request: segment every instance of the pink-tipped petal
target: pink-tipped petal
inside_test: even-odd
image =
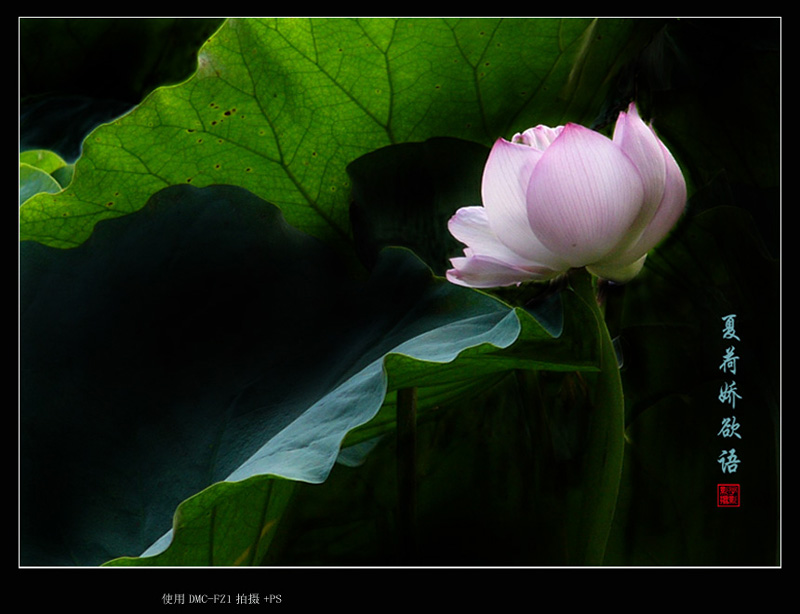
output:
[[[542,156],[542,152],[528,146],[498,139],[491,151],[484,171],[482,183],[482,199],[489,223],[495,235],[509,248],[527,260],[540,263],[551,268],[566,270],[568,265],[544,246],[531,229],[528,219],[526,199],[526,192],[529,179],[534,168]]]
[[[687,191],[685,180],[680,168],[672,155],[662,142],[659,147],[666,165],[666,176],[665,187],[661,201],[648,224],[636,242],[629,247],[622,258],[623,260],[632,261],[645,254],[663,240],[680,218],[685,210]]]
[[[547,279],[559,273],[537,262],[527,260],[499,241],[490,227],[485,208],[481,207],[466,207],[458,210],[450,220],[448,225],[451,235],[468,246],[464,249],[465,257],[451,259],[454,268],[447,272],[447,278],[454,283],[470,287],[486,288],[512,285],[523,281]]]
[[[621,113],[616,124],[612,141],[619,146],[633,162],[639,172],[642,179],[644,190],[644,205],[643,209],[649,220],[661,200],[664,191],[666,179],[666,169],[661,149],[661,144],[651,127],[647,126],[639,116],[635,104],[631,103],[627,113]]]
[[[626,234],[639,213],[644,191],[639,173],[634,165],[618,146],[605,136],[576,124],[568,124],[557,138],[544,153],[533,170],[527,193],[528,217],[533,231],[545,246],[573,266],[584,266],[601,260]]]
[[[468,246],[470,253],[486,256],[513,266],[521,266],[537,264],[527,260],[512,250],[499,240],[490,226],[485,207],[473,206],[459,209],[448,222],[448,228],[453,237]]]
[[[447,279],[454,284],[476,288],[488,288],[514,285],[525,281],[549,279],[558,275],[558,271],[554,271],[545,267],[541,267],[533,269],[522,269],[482,256],[451,258],[452,269],[446,272]]]

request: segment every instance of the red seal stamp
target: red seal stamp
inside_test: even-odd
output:
[[[740,484],[717,484],[717,507],[740,507]]]

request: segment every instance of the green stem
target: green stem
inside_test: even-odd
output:
[[[583,473],[583,487],[579,533],[579,545],[583,549],[578,562],[585,565],[599,565],[603,563],[616,508],[622,474],[624,450],[624,400],[621,379],[615,350],[600,306],[597,300],[596,289],[591,275],[584,269],[570,271],[570,283],[573,290],[591,308],[596,320],[600,345],[600,371],[597,375],[592,401],[592,410],[586,463]]]
[[[413,563],[417,554],[416,529],[417,468],[416,457],[416,418],[417,392],[416,388],[404,388],[397,391],[396,419],[397,423],[397,471],[398,493],[398,528],[400,543],[400,551],[404,563]]]

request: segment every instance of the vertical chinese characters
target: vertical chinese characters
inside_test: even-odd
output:
[[[724,404],[730,404],[731,410],[735,409],[737,400],[742,398],[737,389],[735,380],[724,382],[719,391],[718,400]],[[723,473],[733,473],[737,471],[740,461],[734,448],[723,450],[717,459]],[[731,414],[723,419],[717,435],[726,438],[742,438],[738,431],[740,427],[735,415]],[[735,375],[737,370],[737,362],[736,345],[730,345],[725,351],[719,368],[723,373]],[[723,339],[741,341],[736,332],[735,323],[736,314],[730,314],[722,318],[724,325],[722,332]]]

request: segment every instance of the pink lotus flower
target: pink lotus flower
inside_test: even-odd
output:
[[[482,182],[483,205],[460,208],[448,223],[451,234],[467,246],[462,257],[450,259],[453,267],[446,275],[452,283],[473,287],[496,287],[552,278],[574,267],[585,267],[594,275],[622,283],[634,278],[642,268],[647,252],[663,239],[681,216],[686,203],[686,184],[677,162],[652,129],[641,120],[634,103],[618,117],[612,139],[575,123],[552,128],[541,125],[514,136],[511,142],[498,138],[491,151],[485,167]]]

